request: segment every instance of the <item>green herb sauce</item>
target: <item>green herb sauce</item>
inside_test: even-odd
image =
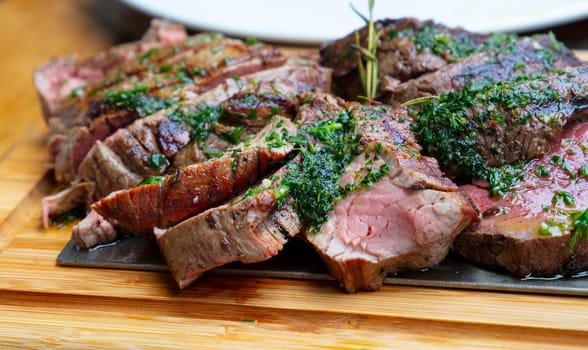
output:
[[[510,123],[508,118],[524,115],[526,106],[561,102],[563,98],[545,83],[545,79],[541,77],[520,77],[511,82],[500,82],[477,88],[467,85],[460,91],[419,99],[411,104],[421,104],[417,111],[412,111],[416,121],[410,126],[426,153],[435,156],[444,168],[454,168],[467,177],[490,181],[491,193],[497,196],[501,196],[524,175],[519,173],[520,165],[513,165],[490,169],[485,158],[481,156],[477,148],[477,138],[479,134],[487,132],[489,121],[493,121],[500,125]],[[524,119],[512,120],[514,124],[526,123],[532,116],[525,114]],[[535,83],[539,85],[538,89],[528,88]],[[565,170],[565,162],[560,164]]]
[[[298,134],[287,136],[288,141],[295,143],[295,149],[299,150],[301,156],[299,162],[293,160],[288,166],[288,170],[275,192],[278,204],[282,205],[287,196],[293,199],[295,209],[308,232],[317,232],[322,224],[326,221],[328,212],[333,209],[336,203],[352,191],[368,187],[373,183],[389,173],[389,167],[386,163],[378,169],[371,168],[372,163],[368,162],[362,172],[365,174],[356,185],[348,186],[340,186],[340,179],[344,172],[347,165],[365,149],[359,143],[361,136],[358,131],[356,118],[345,111],[341,111],[335,118],[319,121],[300,129]]]
[[[219,137],[233,144],[237,144],[242,141],[241,140],[242,135],[245,130],[245,127],[241,126],[239,126],[234,128],[230,131],[224,131],[219,134]]]
[[[158,111],[172,106],[174,102],[169,99],[164,99],[157,97],[145,95],[150,90],[146,87],[142,86],[129,90],[114,92],[107,90],[104,92],[103,102],[115,108],[120,109],[134,110],[138,113],[140,117],[145,117],[153,114]]]
[[[199,103],[196,110],[188,110],[180,108],[175,109],[168,117],[170,120],[183,123],[187,125],[191,128],[191,134],[193,139],[197,142],[201,142],[205,140],[211,132],[214,132],[214,129],[223,113],[223,108],[220,106],[209,105],[205,103]]]
[[[572,251],[575,247],[580,238],[588,239],[588,208],[583,211],[574,211],[570,213],[570,217],[572,221],[572,230],[570,239],[568,245],[568,251]]]
[[[169,161],[165,155],[160,153],[151,153],[147,161],[148,166],[156,170],[160,170],[160,171],[166,168],[170,164]]]
[[[166,178],[166,176],[152,176],[141,183],[139,186],[150,185],[154,184],[158,184],[159,185],[163,183]]]

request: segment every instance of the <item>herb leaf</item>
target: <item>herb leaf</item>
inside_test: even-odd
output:
[[[145,86],[141,86],[130,90],[113,92],[108,90],[104,92],[103,102],[115,108],[122,109],[133,110],[137,112],[140,117],[145,117],[158,111],[169,107],[173,104],[173,100],[159,98],[154,96],[149,96],[145,94],[150,90]]]

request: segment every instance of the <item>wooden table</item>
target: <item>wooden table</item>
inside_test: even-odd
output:
[[[0,44],[2,51],[0,58],[0,221],[0,348],[204,348],[325,348],[352,349],[509,348],[527,349],[586,348],[588,333],[588,300],[580,297],[555,296],[392,286],[386,286],[376,293],[344,294],[334,282],[206,276],[188,290],[179,291],[170,276],[165,273],[57,267],[54,260],[70,236],[69,228],[44,231],[40,226],[39,199],[53,188],[45,166],[48,160],[43,141],[46,131],[31,81],[32,69],[54,55],[76,52],[85,57],[120,40],[102,23],[96,21],[96,1],[62,1],[0,0]]]

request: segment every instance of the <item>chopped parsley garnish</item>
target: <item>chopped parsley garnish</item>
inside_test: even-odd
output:
[[[571,179],[575,178],[575,174],[574,172],[566,161],[565,158],[559,155],[555,155],[551,157],[551,162],[557,165],[569,175]]]
[[[201,142],[205,140],[211,132],[213,132],[215,127],[223,113],[223,108],[220,106],[209,105],[205,103],[199,103],[196,111],[187,110],[178,108],[173,111],[169,117],[170,120],[183,123],[190,126],[192,138],[194,138],[197,142]]]
[[[421,103],[414,122],[410,127],[427,154],[434,155],[443,166],[457,166],[467,176],[484,179],[488,176],[486,160],[477,152],[477,136],[480,125],[469,117],[468,110],[475,102],[475,94],[466,87],[462,91],[443,94],[435,98],[428,98]]]
[[[203,152],[207,158],[212,159],[221,157],[224,153],[221,151],[215,149],[205,148],[204,147]]]
[[[255,187],[250,187],[237,201],[237,203],[241,202],[260,193],[265,190],[269,189],[272,184],[272,180],[266,178],[262,180],[261,184]]]
[[[76,87],[70,91],[70,98],[75,98],[83,95],[84,94],[84,90],[83,87]]]
[[[565,234],[569,234],[570,236],[567,247],[568,252],[572,252],[580,239],[588,239],[588,208],[583,210],[561,210],[548,207],[544,207],[545,212],[552,210],[555,214],[561,216],[558,218],[548,218],[541,224],[538,230],[538,234],[544,236],[562,236]]]
[[[129,90],[113,92],[108,90],[104,92],[103,102],[115,108],[120,109],[134,110],[138,113],[140,117],[145,117],[158,111],[169,107],[173,104],[172,100],[146,95],[149,90],[147,86],[142,86]]]
[[[340,186],[340,179],[346,169],[347,165],[365,149],[359,143],[361,136],[358,132],[355,118],[346,111],[341,111],[335,118],[318,121],[300,129],[298,135],[288,137],[289,142],[295,142],[295,148],[300,151],[300,161],[292,161],[275,192],[279,206],[283,203],[287,195],[292,198],[295,209],[308,232],[316,232],[327,219],[328,212],[333,208],[335,204],[353,190],[366,187],[389,172],[388,164],[381,165],[379,169],[373,169],[368,162],[361,178],[356,186]]]
[[[243,126],[238,126],[229,131],[224,131],[219,134],[219,137],[233,144],[237,144],[237,143],[241,142],[241,138],[244,131],[245,131],[245,127]]]
[[[191,71],[194,76],[202,76],[206,75],[206,71],[204,69],[197,67],[195,68],[193,68],[192,71]]]
[[[296,148],[300,150],[301,156],[300,162],[292,162],[277,191],[279,205],[285,198],[286,194],[290,194],[293,199],[295,209],[305,226],[311,231],[317,231],[322,223],[327,220],[327,213],[342,196],[341,189],[339,185],[340,178],[344,171],[345,167],[359,152],[359,135],[356,130],[356,120],[346,112],[342,111],[333,119],[320,121],[301,129],[295,138]]]
[[[193,83],[193,80],[191,76],[190,77],[190,73],[186,68],[182,68],[178,70],[175,75],[175,79],[179,81],[180,83],[187,84]]]
[[[570,213],[570,217],[572,221],[572,230],[570,239],[568,245],[568,251],[572,251],[575,247],[580,238],[588,239],[588,208],[583,211],[574,211]]]
[[[145,53],[140,56],[139,57],[139,61],[142,63],[144,63],[149,60],[149,59],[154,53],[158,51],[158,49],[156,48],[152,48]]]
[[[578,173],[579,177],[584,178],[588,178],[588,164],[584,164],[578,169]]]
[[[184,42],[184,44],[188,46],[193,46],[201,43],[205,43],[210,42],[215,39],[222,38],[223,38],[223,35],[218,33],[204,33],[202,34],[197,35],[187,38]]]
[[[522,174],[515,170],[516,166],[509,166],[491,169],[486,160],[477,149],[477,139],[479,135],[489,135],[493,121],[502,128],[508,128],[510,124],[516,125],[521,123],[520,115],[524,113],[527,106],[561,102],[562,97],[545,82],[544,78],[538,77],[533,78],[522,77],[510,82],[498,82],[478,88],[467,85],[460,92],[452,92],[438,96],[423,98],[416,101],[409,101],[408,105],[420,103],[420,107],[415,113],[415,120],[411,127],[419,142],[427,153],[436,157],[445,169],[451,168],[470,178],[487,180],[491,183],[493,195],[503,195],[508,188],[522,178]],[[496,154],[501,152],[500,143],[495,143],[493,150]],[[528,88],[531,83],[537,83],[542,88],[534,89]],[[524,122],[528,121],[532,116],[525,116]],[[561,166],[565,169],[565,162]]]
[[[284,133],[280,133],[276,130],[272,130],[265,138],[265,141],[267,145],[271,148],[278,148],[282,147],[286,145],[285,136],[289,136],[288,135],[284,135]]]
[[[171,71],[172,67],[170,64],[161,64],[159,67],[159,72],[161,73],[165,73]]]
[[[535,175],[538,177],[542,178],[546,178],[549,177],[550,174],[548,170],[542,165],[538,165],[535,171]]]
[[[152,176],[141,183],[140,186],[156,184],[162,184],[166,177],[167,176]]]
[[[478,52],[492,50],[496,50],[512,43],[519,38],[517,35],[509,34],[494,34],[485,39],[480,45],[467,36],[463,35],[453,35],[449,31],[444,31],[439,26],[432,23],[428,23],[417,30],[407,29],[399,31],[391,30],[388,34],[388,39],[393,39],[399,37],[411,37],[418,53],[428,51],[438,56],[444,57],[448,61],[453,62]]]
[[[245,43],[250,46],[256,45],[260,43],[256,38],[250,37],[248,38],[246,38]]]
[[[506,165],[501,167],[488,169],[488,180],[490,187],[490,194],[494,197],[501,197],[521,180],[524,179],[525,174],[523,170],[523,163],[513,165]]]
[[[160,153],[151,153],[147,161],[148,166],[156,170],[164,170],[170,164],[169,161],[165,155]]]
[[[574,199],[573,195],[566,191],[560,190],[554,194],[554,195],[552,199],[552,204],[556,205],[559,201],[561,199],[567,206],[571,207],[575,207],[576,205],[575,199]]]

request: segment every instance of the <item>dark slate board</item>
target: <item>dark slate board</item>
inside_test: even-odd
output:
[[[424,271],[410,271],[387,275],[384,284],[483,290],[571,295],[588,295],[588,279],[585,273],[570,277],[559,277],[547,279],[535,278],[521,279],[473,265],[456,256],[450,255],[440,265]],[[117,242],[88,250],[76,248],[74,241],[68,243],[57,258],[58,265],[155,271],[168,271],[155,243],[146,237],[138,236],[125,238]],[[279,255],[265,262],[250,264],[233,263],[211,271],[209,273],[262,277],[322,280],[334,280],[327,273],[324,265],[320,258],[311,248],[296,240],[291,240]]]

